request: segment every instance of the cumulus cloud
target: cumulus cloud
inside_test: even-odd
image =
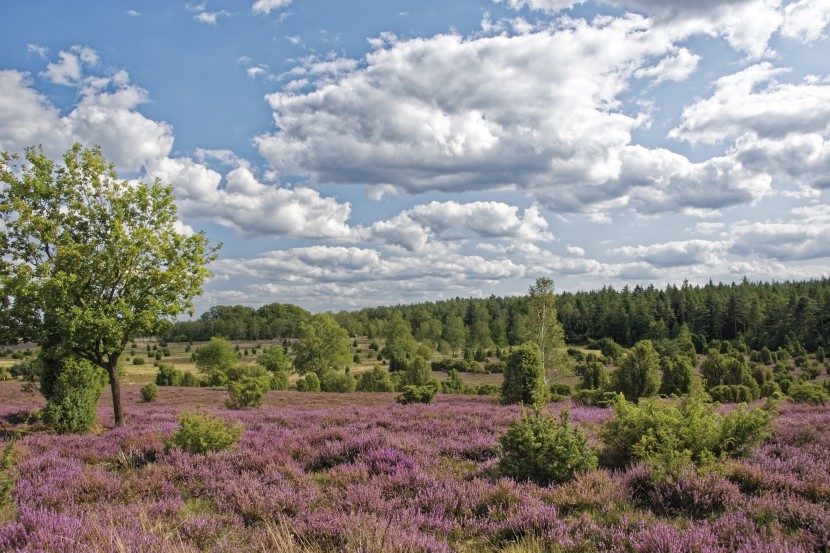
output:
[[[634,258],[645,262],[652,266],[660,268],[694,265],[712,265],[720,262],[722,256],[728,245],[724,242],[701,240],[690,240],[686,241],[676,241],[646,246],[625,246],[620,248],[612,249],[610,253]]]
[[[654,78],[656,84],[665,81],[684,81],[695,71],[701,58],[697,55],[692,53],[686,48],[680,48],[675,54],[667,56],[660,60],[655,66],[639,68],[634,74],[635,77],[644,78]]]
[[[272,11],[287,7],[292,3],[292,0],[256,0],[252,6],[253,13],[267,15]]]
[[[548,223],[540,213],[538,206],[532,206],[526,209],[523,217],[518,216],[518,207],[498,202],[488,202],[480,201],[463,204],[451,201],[418,205],[401,213],[389,220],[375,222],[369,229],[359,229],[356,235],[368,240],[378,240],[387,244],[399,246],[412,251],[421,251],[431,244],[438,242],[440,247],[445,247],[447,241],[467,238],[466,230],[480,238],[508,238],[532,241],[548,241],[553,239],[553,235],[549,232]]]
[[[593,24],[573,20],[564,28],[554,27],[535,33],[467,39],[457,35],[441,35],[428,39],[390,40],[367,56],[365,64],[354,64],[311,91],[285,91],[268,95],[278,129],[256,139],[260,151],[278,174],[307,174],[313,182],[355,183],[410,193],[437,190],[452,192],[488,189],[517,189],[529,195],[570,207],[579,200],[556,193],[559,187],[573,184],[603,187],[621,173],[621,153],[643,119],[621,113],[617,94],[626,89],[629,76],[643,61],[675,51],[665,36],[648,32],[648,22],[636,16]],[[603,190],[602,196],[620,194]]]
[[[803,42],[811,42],[822,38],[825,29],[830,22],[830,0],[799,0],[788,4],[784,8],[784,22],[781,30],[782,36]]]

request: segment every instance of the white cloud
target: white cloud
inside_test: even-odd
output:
[[[259,76],[265,74],[267,70],[267,66],[261,66],[256,66],[246,68],[246,73],[249,78],[254,79]]]
[[[697,55],[692,53],[686,48],[681,48],[673,55],[666,56],[662,59],[654,66],[641,68],[634,73],[634,76],[641,78],[654,78],[656,83],[667,81],[684,81],[695,71],[701,58]]]
[[[272,11],[284,8],[288,6],[292,3],[292,0],[256,0],[252,6],[253,13],[267,15]]]
[[[804,42],[810,42],[820,39],[824,34],[824,30],[830,22],[830,0],[800,0],[787,4],[784,8],[785,17],[781,32],[785,37]]]
[[[49,48],[47,47],[31,43],[27,44],[27,52],[34,54],[46,60],[49,52]]]
[[[141,16],[141,13],[135,10],[127,10],[126,14],[131,17],[137,17]]]
[[[213,12],[201,11],[193,16],[195,21],[211,25],[216,25],[219,17],[228,17],[232,14],[224,10],[219,10],[221,11]]]
[[[446,247],[448,241],[468,239],[470,232],[479,238],[491,239],[504,238],[532,241],[551,241],[553,237],[549,230],[547,221],[541,215],[537,206],[526,208],[523,218],[518,215],[518,207],[498,202],[488,202],[480,201],[463,204],[452,201],[435,202],[421,204],[401,213],[389,220],[376,222],[370,228],[357,230],[357,235],[365,240],[378,240],[387,244],[399,246],[411,251],[423,251],[434,244],[438,249]]]
[[[576,256],[581,257],[585,256],[586,252],[585,251],[582,247],[571,245],[567,245],[566,250],[571,254]]]
[[[723,242],[700,240],[689,240],[687,241],[675,241],[645,246],[625,246],[611,250],[609,253],[631,257],[637,260],[645,262],[654,267],[665,268],[694,265],[713,265],[720,262],[729,244]]]
[[[830,85],[813,83],[791,84],[777,82],[776,76],[786,73],[787,69],[775,68],[769,61],[751,66],[736,73],[718,79],[714,93],[710,98],[701,100],[683,109],[681,124],[670,132],[670,137],[681,139],[694,143],[715,143],[751,132],[760,137],[771,137],[780,138],[795,132],[813,132],[826,133],[830,128]]]
[[[54,156],[64,151],[69,134],[68,124],[60,117],[59,111],[43,96],[34,89],[27,74],[13,70],[0,70],[0,151],[4,151],[21,153],[25,147],[42,144],[47,155]]]

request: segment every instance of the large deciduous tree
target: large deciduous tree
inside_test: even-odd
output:
[[[299,340],[294,347],[296,354],[294,361],[294,366],[300,374],[315,372],[319,378],[328,370],[334,370],[350,365],[352,358],[351,343],[347,331],[329,314],[313,315],[308,321],[299,323]]]
[[[6,341],[35,340],[46,350],[45,359],[79,358],[104,369],[109,375],[116,426],[124,425],[117,366],[125,346],[136,336],[162,332],[169,319],[192,309],[192,301],[210,274],[205,265],[215,258],[215,251],[203,234],[186,234],[179,228],[172,188],[157,181],[149,184],[120,181],[113,166],[107,163],[98,147],[84,148],[77,143],[64,156],[62,165],[47,158],[40,148],[27,148],[23,165],[18,156],[4,152],[0,158],[0,291],[0,331]]]

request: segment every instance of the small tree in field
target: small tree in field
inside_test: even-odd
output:
[[[129,183],[119,179],[112,165],[107,164],[98,146],[87,150],[77,143],[65,155],[61,166],[46,157],[40,149],[28,148],[21,168],[18,157],[5,152],[0,155],[0,243],[0,332],[5,343],[27,340],[38,341],[45,357],[73,364],[73,359],[83,360],[105,370],[109,378],[116,426],[124,425],[117,365],[125,348],[138,335],[152,335],[164,331],[168,319],[193,309],[192,299],[202,292],[202,283],[211,275],[204,266],[216,256],[204,235],[179,232],[172,187],[160,184]]]
[[[636,343],[632,349],[624,355],[617,370],[612,374],[612,388],[616,391],[621,392],[628,401],[636,401],[641,397],[653,396],[657,393],[660,385],[659,364],[659,358],[650,340],[644,340]]]

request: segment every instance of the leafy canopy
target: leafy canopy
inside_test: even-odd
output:
[[[347,332],[330,314],[319,314],[311,317],[308,321],[299,323],[299,331],[300,341],[294,346],[296,354],[294,362],[294,366],[301,375],[312,372],[321,377],[326,371],[348,366],[352,360],[351,343]]]
[[[161,333],[170,318],[193,309],[192,299],[201,293],[203,283],[211,274],[204,266],[214,258],[217,248],[211,247],[203,234],[189,234],[180,231],[172,188],[157,181],[151,184],[120,181],[112,165],[106,162],[99,147],[86,148],[77,143],[64,155],[62,165],[48,159],[41,149],[27,148],[22,166],[18,156],[3,152],[0,156],[0,243],[0,327],[3,341],[32,340],[50,348],[55,355],[77,357],[109,371],[117,424],[123,424],[116,368],[123,349],[135,336]]]

